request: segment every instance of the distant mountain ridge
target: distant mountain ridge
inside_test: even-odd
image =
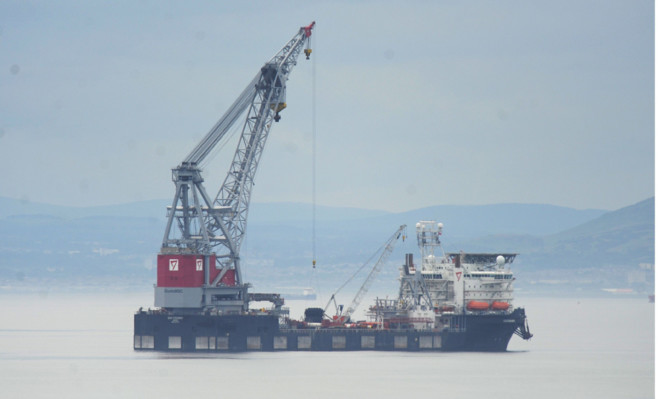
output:
[[[171,199],[161,199],[141,201],[112,205],[81,207],[54,205],[15,199],[0,196],[0,218],[18,215],[45,215],[66,218],[75,218],[97,216],[150,217],[166,219],[167,206],[171,205]],[[312,220],[312,205],[301,203],[276,202],[274,203],[252,203],[250,213],[252,218],[265,223],[278,222]],[[344,220],[377,216],[389,213],[385,211],[346,207],[317,206],[317,218],[323,220]]]
[[[356,230],[365,231],[368,225],[373,230],[378,226],[391,226],[431,219],[444,223],[447,234],[456,237],[467,237],[500,233],[544,235],[554,233],[573,227],[602,215],[607,211],[597,209],[579,210],[559,206],[535,204],[494,204],[492,205],[444,205],[427,207],[404,212],[392,213],[386,211],[347,207],[317,206],[315,217],[317,223],[340,223],[345,224],[351,221],[357,221]],[[166,207],[170,204],[169,200],[152,200],[105,206],[79,207],[52,205],[0,197],[0,218],[16,215],[37,215],[52,216],[70,219],[97,216],[106,216],[152,218],[166,221]],[[313,213],[312,204],[281,202],[275,203],[252,203],[248,223],[257,224],[286,223],[305,224],[312,223]]]
[[[492,234],[521,234],[542,235],[554,233],[573,227],[602,215],[608,211],[594,209],[580,210],[552,205],[536,204],[510,204],[472,205],[446,205],[434,206],[388,215],[381,216],[384,220],[392,220],[394,224],[409,222],[415,223],[420,220],[437,220],[445,225],[445,234],[452,237],[471,237]]]
[[[645,263],[655,263],[655,197],[648,199],[624,208],[604,214],[590,221],[559,233],[546,237],[545,241],[547,252],[555,253],[566,248],[576,252],[577,256],[572,263],[576,265],[584,265],[602,261],[608,264],[622,264],[626,262]]]
[[[414,236],[414,224],[420,220],[434,220],[444,223],[444,249],[449,252],[516,252],[520,254],[513,266],[519,288],[534,281],[566,281],[561,287],[571,287],[586,280],[589,286],[625,286],[628,272],[642,263],[654,263],[655,199],[651,198],[609,213],[602,210],[579,210],[548,205],[526,204],[506,204],[463,206],[443,205],[396,213],[374,210],[317,206],[316,212],[316,236],[313,231],[311,204],[279,203],[256,203],[252,205],[246,237],[242,250],[244,279],[259,287],[307,285],[313,271],[311,263],[315,254],[320,281],[330,284],[341,282],[362,264],[400,224],[407,224],[407,239],[397,247],[390,263],[398,264],[404,252],[419,253]],[[149,287],[154,283],[156,255],[160,248],[165,225],[167,200],[155,200],[111,206],[82,208],[57,206],[0,198],[0,286],[27,285],[116,284]],[[378,286],[386,284],[387,289],[395,289],[395,268],[389,266],[378,279]],[[315,239],[318,253],[313,253]],[[576,277],[577,284],[569,282]]]
[[[74,218],[97,216],[115,216],[138,217],[155,217],[164,218],[166,214],[166,207],[169,202],[168,200],[154,200],[140,201],[129,203],[113,205],[81,207],[55,205],[28,201],[4,197],[0,197],[0,218],[17,215],[46,215],[69,219]]]
[[[533,275],[550,276],[549,280],[567,280],[577,276],[581,280],[601,283],[606,281],[611,285],[625,286],[631,280],[636,279],[640,264],[655,264],[655,197],[637,203],[614,211],[605,213],[589,221],[554,234],[540,236],[524,234],[497,234],[449,243],[456,248],[468,251],[512,251],[520,253],[517,262],[525,273]]]
[[[590,236],[607,232],[613,230],[639,226],[653,226],[655,222],[655,196],[638,203],[609,212],[605,213],[590,221],[561,232],[555,235],[553,238]]]

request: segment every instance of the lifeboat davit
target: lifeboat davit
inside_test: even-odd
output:
[[[509,309],[509,303],[507,302],[498,301],[494,301],[491,306],[492,309],[495,310],[505,310]]]
[[[469,301],[467,305],[467,309],[469,310],[478,311],[486,310],[489,308],[489,304],[487,302],[477,301]]]

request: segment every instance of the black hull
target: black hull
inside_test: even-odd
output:
[[[451,316],[449,329],[441,331],[394,329],[305,328],[281,328],[277,316],[261,315],[231,315],[223,316],[201,315],[176,315],[146,311],[135,313],[134,326],[134,350],[181,352],[234,352],[257,351],[346,351],[369,350],[392,351],[485,351],[496,352],[505,351],[513,334],[521,335],[526,338],[524,310],[519,308],[510,314],[472,314]]]

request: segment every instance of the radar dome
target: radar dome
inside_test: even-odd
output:
[[[502,255],[499,255],[496,260],[497,264],[501,266],[505,264],[506,260],[505,259]]]

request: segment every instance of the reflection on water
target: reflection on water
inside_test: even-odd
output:
[[[3,398],[46,397],[178,397],[182,398],[215,394],[270,398],[295,397],[341,398],[341,394],[352,397],[381,398],[435,394],[456,398],[488,397],[499,398],[651,398],[654,394],[654,305],[642,298],[600,299],[529,298],[518,301],[526,308],[534,338],[530,342],[512,338],[508,353],[425,353],[365,352],[206,354],[181,354],[137,353],[132,350],[132,315],[139,305],[151,302],[151,293],[127,295],[116,294],[59,296],[51,295],[0,295],[0,368]]]

